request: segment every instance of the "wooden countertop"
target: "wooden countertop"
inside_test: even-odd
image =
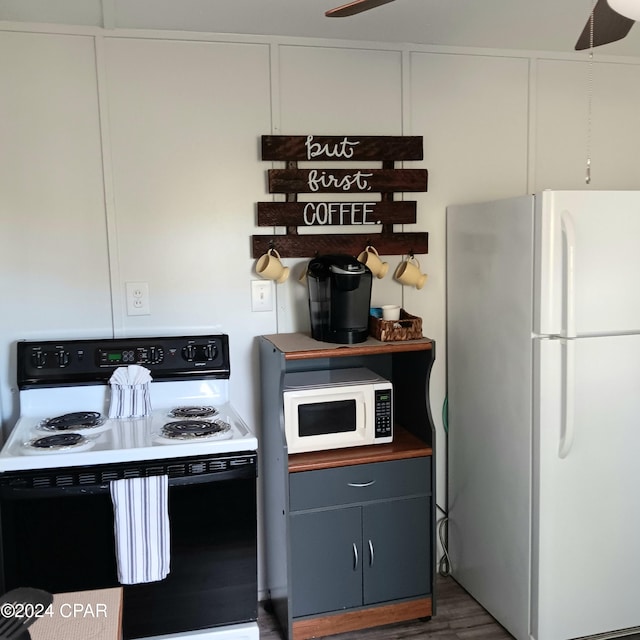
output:
[[[433,348],[432,339],[425,338],[403,341],[385,342],[369,337],[363,342],[349,345],[324,342],[313,339],[310,334],[302,333],[289,333],[287,334],[274,334],[266,335],[262,337],[268,340],[277,348],[284,353],[285,360],[296,360],[316,358],[320,355],[327,357],[340,357],[354,355],[365,355],[424,350],[429,350]]]
[[[401,427],[396,426],[393,443],[314,452],[291,454],[288,458],[288,469],[290,473],[323,469],[360,464],[371,463],[427,456],[432,456],[432,448]]]

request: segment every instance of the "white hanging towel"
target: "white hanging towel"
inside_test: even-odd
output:
[[[151,412],[150,391],[149,386],[152,378],[148,369],[139,365],[128,365],[116,369],[110,378],[111,392],[109,411],[109,418],[127,418],[148,416]]]
[[[170,537],[168,507],[168,475],[159,475],[143,478],[134,478],[110,481],[110,489],[114,510],[114,523],[118,577],[120,584],[136,584],[162,580],[168,575],[170,568]]]

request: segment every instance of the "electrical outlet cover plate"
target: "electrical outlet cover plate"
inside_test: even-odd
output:
[[[131,316],[138,315],[150,315],[149,290],[148,282],[126,282],[126,289],[127,315]]]

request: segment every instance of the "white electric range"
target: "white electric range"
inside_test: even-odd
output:
[[[219,380],[201,379],[150,383],[152,412],[146,417],[108,418],[110,390],[108,384],[49,389],[39,388],[20,391],[21,415],[0,453],[0,471],[97,464],[180,457],[205,453],[224,453],[257,449],[257,438],[229,403],[225,387]]]
[[[21,415],[0,453],[0,517],[4,566],[2,580],[4,590],[26,584],[57,592],[117,586],[113,548],[113,506],[107,497],[112,480],[159,475],[168,475],[171,540],[171,569],[166,579],[156,582],[124,586],[123,639],[188,637],[194,640],[257,640],[257,534],[256,515],[257,437],[229,402],[230,359],[228,335],[206,336],[19,342],[17,346],[17,375]],[[137,417],[109,417],[114,395],[109,381],[115,372],[124,373],[126,368],[149,371],[148,415]],[[50,530],[57,521],[89,543],[93,551],[86,558],[56,566],[50,559],[37,561],[43,543],[32,531]],[[67,545],[55,528],[46,546]]]

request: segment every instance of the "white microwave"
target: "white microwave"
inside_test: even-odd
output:
[[[348,368],[296,372],[285,374],[283,390],[284,430],[289,454],[393,442],[393,387],[391,382],[366,368]]]

